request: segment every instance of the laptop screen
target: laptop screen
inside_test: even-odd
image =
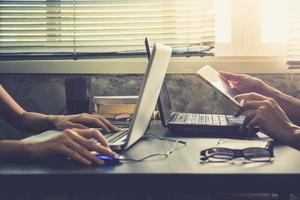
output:
[[[160,115],[160,116],[162,123],[162,124],[165,128],[167,124],[166,123],[170,116],[172,112],[171,104],[170,100],[166,83],[165,79],[162,84],[162,85],[158,99],[158,101],[157,102]],[[145,41],[145,47],[148,59],[150,61],[151,53],[148,40],[146,36]]]
[[[172,109],[169,95],[166,83],[166,81],[164,81],[162,86],[158,100],[158,106],[160,114],[161,119],[163,124],[163,126],[164,126],[168,125],[166,123],[170,116],[172,112]]]
[[[170,47],[160,44],[155,44],[153,50],[151,58],[147,66],[143,82],[141,86],[138,103],[137,104],[135,110],[129,130],[129,135],[126,146],[126,150],[128,148],[137,141],[144,135],[146,131],[152,116],[163,82],[168,66],[171,56],[172,50]]]

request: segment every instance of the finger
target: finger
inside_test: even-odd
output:
[[[112,124],[107,119],[102,116],[92,115],[92,116],[97,118],[103,122],[110,130],[116,132],[120,130],[119,128]]]
[[[243,76],[239,74],[231,73],[222,71],[218,72],[227,79],[234,81],[240,81],[242,77]]]
[[[237,117],[244,113],[246,111],[251,110],[255,110],[259,107],[263,105],[266,102],[262,101],[244,101],[244,102],[241,108],[238,109],[234,114],[235,117]]]
[[[249,122],[248,125],[248,126],[253,127],[259,125],[259,121],[257,117],[252,118]]]
[[[75,151],[66,146],[63,146],[59,148],[58,151],[63,154],[75,160],[80,162],[85,165],[91,165],[92,163],[92,162],[88,160]]]
[[[244,132],[247,128],[248,125],[249,127],[249,122],[255,117],[256,113],[257,112],[253,111],[251,112],[250,112],[246,115],[244,120],[241,126],[240,127],[239,132]]]
[[[104,163],[105,162],[101,160],[91,153],[87,148],[82,145],[79,144],[81,143],[78,143],[72,140],[68,140],[65,145],[78,153],[83,157],[88,160],[98,164],[99,165],[103,165]]]
[[[105,138],[103,136],[103,138],[96,137],[99,136],[99,132],[98,132],[91,130],[81,130],[76,133],[71,134],[70,137],[78,143],[91,151],[96,151],[103,154],[111,156],[116,156],[117,154],[109,149]],[[97,144],[96,142],[86,139],[88,138],[92,138],[97,140],[100,144]],[[101,141],[104,141],[105,142],[107,146],[102,145]],[[99,141],[98,138],[100,139]]]
[[[108,147],[108,143],[106,139],[101,133],[101,132],[96,129],[92,129],[88,130],[88,131],[81,134],[80,135],[86,138],[91,138],[96,139],[99,143],[105,147]]]
[[[82,129],[88,129],[88,127],[81,124],[70,122],[68,123],[66,128],[70,128],[71,130],[71,128]]]
[[[249,129],[248,127],[249,130],[248,131],[249,133],[253,133],[253,130],[256,126],[257,128],[258,126],[261,131],[260,127],[259,122],[259,118],[256,116],[252,118],[252,121],[251,119],[249,123],[248,124]]]
[[[100,127],[104,128],[107,131],[109,131],[109,129],[103,122],[96,118],[88,116],[80,116],[80,117],[72,119],[72,122],[79,123],[87,124]]]
[[[245,101],[253,100],[258,101],[265,100],[268,98],[264,96],[256,93],[243,93],[245,94],[241,94],[234,97],[235,100],[239,102],[242,100],[247,100]]]
[[[100,145],[97,151],[99,153],[103,155],[112,156],[113,157],[117,156],[117,153],[113,152],[111,149],[101,146]]]

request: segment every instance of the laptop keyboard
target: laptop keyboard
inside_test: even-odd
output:
[[[113,133],[109,133],[104,135],[107,140],[109,143],[113,143],[117,141],[122,141],[126,139],[128,135],[127,132],[128,134],[128,129],[123,129],[125,130],[120,130],[119,132]]]
[[[182,113],[178,113],[171,116],[174,118],[171,118],[170,122],[176,123],[179,124],[185,124],[204,125],[223,126],[231,125],[236,124],[242,124],[243,121],[245,116],[235,117],[231,115],[227,115],[209,114],[202,114]]]

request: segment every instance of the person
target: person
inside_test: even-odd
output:
[[[220,72],[225,78],[237,86],[241,94],[234,97],[239,102],[244,101],[242,106],[235,114],[236,116],[245,115],[245,119],[241,128],[242,129],[253,126],[259,126],[263,132],[272,138],[284,144],[286,144],[300,150],[300,100],[284,93],[273,87],[267,84],[263,81],[257,78],[243,74],[237,74],[225,72]]]
[[[113,125],[103,117],[94,115],[86,114],[70,115],[66,116],[62,115],[46,115],[39,113],[25,111],[6,91],[0,84],[0,117],[11,125],[20,130],[32,133],[40,133],[49,130],[55,129],[60,131],[54,132],[43,139],[31,137],[19,140],[0,140],[0,159],[16,159],[20,158],[37,159],[50,156],[59,155],[63,155],[69,157],[86,165],[97,164],[101,165],[105,163],[90,152],[92,151],[96,151],[102,154],[113,156],[117,155],[109,147],[103,135],[98,131],[94,129],[88,129],[88,127],[100,127],[109,131],[118,131],[118,128]],[[90,140],[90,138],[96,139],[97,142]]]

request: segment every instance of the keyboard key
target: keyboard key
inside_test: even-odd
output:
[[[176,116],[175,122],[179,124],[183,124],[185,123],[184,119],[185,120],[184,116],[185,118],[185,115],[181,113],[178,113],[177,118]]]
[[[108,138],[114,135],[116,133],[111,133],[103,135],[107,138]]]
[[[231,115],[230,115],[228,116],[227,117],[228,123],[232,125],[237,124],[237,125],[242,124],[244,120],[244,116],[235,117]]]
[[[178,115],[179,114],[172,113],[169,120],[172,124],[173,121],[174,123],[176,119]]]
[[[113,143],[117,141],[122,141],[122,138],[126,137],[129,135],[127,133],[129,132],[126,131],[116,137],[114,137],[114,138],[109,140],[110,143]]]
[[[199,114],[193,114],[192,117],[191,124],[198,124],[198,122]]]
[[[118,140],[121,142],[123,142],[127,139],[128,135],[129,134],[125,134],[121,139]]]
[[[225,115],[219,115],[220,124],[221,126],[225,126],[229,124],[228,123]]]
[[[123,130],[122,130],[116,133],[109,135],[109,137],[105,136],[108,141],[108,142],[112,142],[116,141],[125,134],[127,134],[128,129],[127,131],[127,129]]]
[[[192,116],[192,114],[186,114],[185,119],[184,123],[185,122],[187,124],[191,124]]]
[[[198,124],[203,125],[205,125],[205,115],[204,114],[200,114],[198,120]]]
[[[219,119],[218,115],[214,115],[216,114],[212,115],[212,124],[217,126],[220,125]]]
[[[208,114],[206,115],[205,116],[205,124],[208,125],[213,125],[212,117],[213,116]]]

